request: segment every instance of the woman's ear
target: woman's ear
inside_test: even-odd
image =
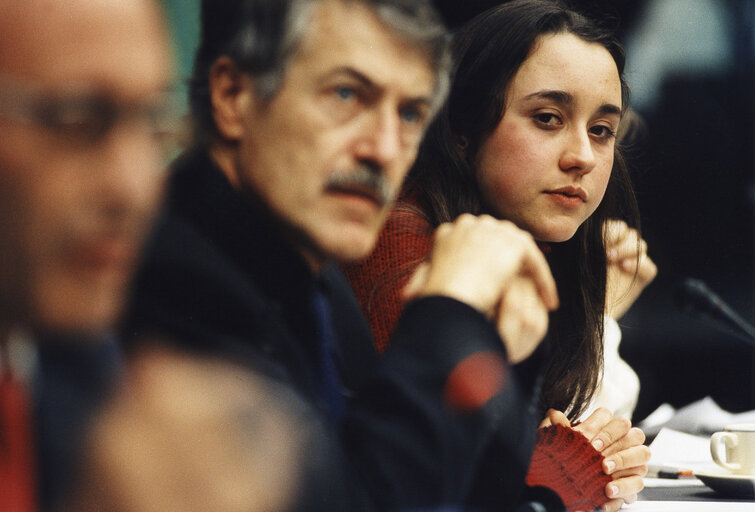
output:
[[[222,56],[215,61],[209,72],[209,92],[213,118],[218,133],[226,141],[239,141],[244,133],[244,114],[253,98],[252,82],[240,71],[235,63],[228,56]]]

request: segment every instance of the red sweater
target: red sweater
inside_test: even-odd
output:
[[[396,325],[403,306],[402,291],[416,268],[427,256],[432,246],[434,228],[423,217],[419,209],[409,203],[400,203],[391,213],[371,255],[357,263],[345,265],[343,269],[367,318],[378,350],[382,353],[387,349],[390,337]]]
[[[426,259],[432,247],[434,229],[416,205],[404,201],[395,207],[378,239],[375,249],[369,257],[357,263],[345,265],[343,269],[352,286],[374,336],[377,349],[382,353],[388,348],[390,337],[400,316],[403,305],[402,290],[419,264]],[[537,442],[527,478],[527,485],[549,487],[557,492],[569,510],[591,510],[608,501],[604,491],[605,485],[613,479],[603,473],[602,466],[603,456],[593,448],[585,437],[571,429],[560,427],[539,429]]]

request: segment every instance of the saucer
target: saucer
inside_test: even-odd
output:
[[[718,493],[723,496],[732,497],[752,498],[755,497],[755,475],[740,475],[731,473],[721,468],[715,467],[711,467],[694,471],[694,475],[709,487]]]

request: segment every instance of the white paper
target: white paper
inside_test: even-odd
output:
[[[688,469],[692,470],[710,467],[713,463],[709,447],[709,438],[680,432],[667,428],[663,428],[650,445],[651,455],[649,466],[667,466],[679,469]]]
[[[744,502],[696,501],[640,501],[624,506],[621,510],[627,510],[633,512],[755,512],[755,502],[750,503]]]
[[[646,418],[637,425],[650,437],[654,435],[663,427],[670,428],[678,431],[708,436],[714,432],[722,430],[726,425],[736,423],[750,423],[755,422],[755,410],[738,413],[731,413],[722,409],[711,397],[706,397],[676,410],[668,404],[663,404]]]

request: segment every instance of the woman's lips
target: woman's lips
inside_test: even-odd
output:
[[[582,202],[587,202],[587,194],[585,190],[579,187],[567,186],[556,189],[548,191],[546,192],[553,194],[559,194],[571,197],[576,197],[580,198]]]
[[[582,188],[570,186],[560,188],[546,191],[550,198],[559,204],[568,207],[576,207],[587,202],[587,193]]]

